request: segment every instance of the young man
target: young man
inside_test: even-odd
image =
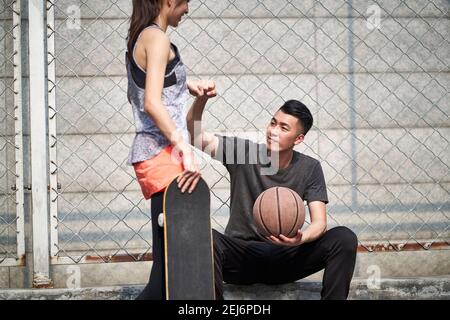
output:
[[[188,127],[191,137],[191,143],[223,163],[229,172],[231,181],[230,217],[224,235],[213,229],[215,265],[216,297],[223,300],[223,281],[234,284],[250,284],[254,283],[279,284],[296,281],[324,269],[322,299],[347,299],[355,264],[357,245],[357,236],[349,229],[343,226],[327,230],[326,205],[328,201],[325,181],[320,163],[315,159],[293,150],[295,146],[303,142],[306,135],[313,123],[313,118],[307,107],[301,102],[294,100],[286,101],[273,116],[266,129],[266,144],[257,144],[248,140],[211,134],[201,129],[201,120],[204,108],[208,99],[207,91],[216,91],[212,82],[205,86],[205,95],[196,98],[187,116]],[[252,214],[253,204],[261,192],[273,186],[283,186],[295,190],[308,204],[311,223],[293,238],[288,238],[284,236],[265,238],[257,231]],[[193,190],[199,177],[184,175],[179,177],[179,187],[183,190]]]

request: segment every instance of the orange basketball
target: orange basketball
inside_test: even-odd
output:
[[[256,200],[253,207],[253,216],[257,227],[261,234],[265,236],[273,235],[277,237],[282,234],[288,237],[292,237],[296,235],[298,230],[303,226],[305,219],[305,210],[303,202],[301,198],[296,192],[289,188],[283,187],[272,187],[261,193]]]

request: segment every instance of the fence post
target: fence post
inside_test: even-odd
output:
[[[30,99],[30,120],[31,142],[32,198],[32,222],[33,250],[33,287],[48,287],[53,285],[49,275],[49,217],[48,193],[47,138],[47,131],[45,74],[44,37],[45,33],[44,24],[44,0],[29,0],[29,45]]]
[[[25,262],[25,254],[24,201],[24,180],[23,157],[24,148],[23,147],[23,128],[22,89],[22,61],[21,38],[21,1],[18,0],[13,3],[13,21],[14,53],[13,61],[14,67],[14,80],[13,84],[14,92],[14,104],[15,126],[15,135],[16,181],[16,186],[15,190],[16,202],[17,226],[17,233],[16,237],[17,241],[17,265],[23,265]]]
[[[57,113],[56,108],[56,76],[55,71],[56,67],[55,50],[55,24],[54,9],[55,5],[53,1],[46,0],[47,34],[47,55],[48,91],[48,130],[49,142],[48,146],[50,171],[49,182],[49,193],[50,199],[49,203],[50,225],[50,260],[57,258],[58,250],[57,207],[58,209],[58,185],[57,176],[58,172],[57,159],[57,144],[56,121],[56,117]]]

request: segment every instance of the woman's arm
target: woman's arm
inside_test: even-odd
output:
[[[142,33],[142,38],[146,55],[146,80],[144,102],[144,109],[152,118],[157,126],[172,145],[180,147],[185,143],[180,132],[178,132],[174,122],[171,118],[166,108],[163,104],[161,98],[164,82],[166,66],[169,59],[170,49],[170,43],[169,39],[165,33],[157,29],[147,29]]]
[[[144,109],[152,118],[157,126],[174,147],[178,149],[182,155],[183,166],[184,172],[178,177],[178,181],[183,177],[183,185],[177,185],[182,188],[182,192],[188,191],[192,192],[200,178],[201,174],[197,167],[192,149],[187,141],[184,141],[183,136],[177,129],[166,108],[163,104],[161,98],[164,82],[165,71],[170,55],[170,41],[165,33],[155,29],[146,29],[142,35],[146,57],[146,80],[144,100]]]

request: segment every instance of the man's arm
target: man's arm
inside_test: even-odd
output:
[[[192,106],[187,115],[187,125],[191,138],[191,144],[199,146],[204,150],[203,146],[211,145],[212,149],[214,152],[212,156],[214,155],[218,145],[218,138],[210,134],[203,134],[201,128],[201,119],[205,105],[208,99],[216,96],[215,84],[211,81],[200,80],[195,86],[195,94],[197,94],[196,98]],[[187,190],[191,193],[196,186],[200,178],[199,174],[194,175],[184,172],[178,176],[177,180],[178,186],[183,192]]]
[[[311,242],[317,239],[323,235],[326,230],[327,226],[326,209],[326,204],[321,201],[313,201],[308,204],[311,220],[310,224],[302,233],[299,229],[296,236],[291,238],[281,235],[278,238],[273,236],[267,237],[272,241],[279,244],[290,246],[296,246],[300,245],[304,243]]]
[[[218,137],[211,133],[207,132],[202,129],[202,118],[203,112],[209,97],[206,95],[196,97],[187,115],[187,127],[189,131],[191,138],[191,144],[208,154],[212,157],[214,157],[216,153],[218,145]]]
[[[327,228],[326,204],[321,201],[313,201],[308,204],[311,220],[310,225],[304,230],[301,243],[305,243],[313,241],[317,239],[323,235]]]

